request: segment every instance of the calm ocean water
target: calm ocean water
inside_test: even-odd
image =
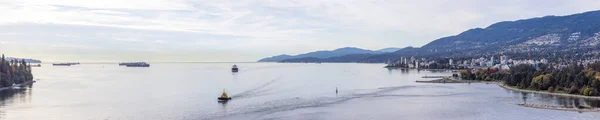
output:
[[[122,67],[115,64],[85,64],[68,67],[56,67],[46,64],[39,68],[34,68],[34,74],[38,82],[29,88],[0,92],[0,120],[27,120],[31,119],[56,120],[158,120],[166,119],[179,120],[214,119],[381,119],[442,119],[446,120],[481,119],[552,119],[556,120],[575,119],[600,119],[600,113],[584,113],[526,108],[515,105],[524,102],[531,103],[568,106],[575,104],[594,106],[600,106],[598,101],[565,98],[536,94],[527,94],[506,90],[492,84],[431,84],[415,83],[416,80],[426,80],[420,76],[429,75],[451,75],[450,71],[391,70],[382,68],[383,64],[330,64],[238,63],[241,72],[234,74],[230,72],[231,63],[154,63],[150,68],[132,68]],[[226,103],[218,103],[216,99],[225,88],[234,99]],[[339,93],[334,93],[337,86]]]

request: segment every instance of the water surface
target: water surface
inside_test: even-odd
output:
[[[0,119],[13,120],[39,119],[50,120],[139,120],[162,119],[188,120],[203,119],[372,119],[454,119],[458,120],[469,119],[595,119],[600,118],[600,113],[584,113],[526,108],[515,105],[526,102],[530,103],[569,106],[576,105],[599,106],[597,101],[516,92],[507,90],[492,84],[437,84],[415,83],[416,80],[426,80],[420,76],[451,75],[451,71],[427,71],[392,69],[382,68],[383,64],[332,64],[244,63],[237,63],[240,68],[240,73],[231,73],[230,68],[233,63],[154,63],[148,68],[132,68],[122,67],[115,64],[85,64],[68,67],[57,67],[45,64],[40,68],[34,68],[34,75],[39,81],[32,86],[25,89],[0,92]],[[225,88],[234,99],[226,103],[218,103],[215,98],[219,96]],[[337,86],[339,93],[334,93]]]

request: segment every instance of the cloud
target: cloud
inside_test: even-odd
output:
[[[58,33],[60,34],[55,34],[55,36],[62,37],[71,37],[72,38],[77,37],[77,36],[65,34],[62,34]]]
[[[102,14],[106,14],[121,15],[129,15],[131,14],[126,12],[122,12],[107,10],[90,10],[92,11],[88,11],[92,13]]]
[[[142,42],[142,40],[134,38],[114,38],[113,40],[117,41],[130,42]]]
[[[154,43],[161,44],[167,44],[167,42],[163,40],[155,40]]]
[[[5,33],[1,33],[0,35],[21,35],[21,33],[7,32]]]
[[[71,44],[65,43],[61,43],[57,44],[51,45],[49,46],[52,47],[56,49],[81,49],[79,50],[84,49],[99,49],[102,47],[97,47],[86,45]]]
[[[166,53],[175,52],[204,53],[236,53],[245,54],[231,60],[249,61],[277,54],[295,54],[318,50],[331,49],[348,46],[355,46],[370,49],[376,49],[388,47],[420,46],[438,38],[457,34],[473,27],[485,27],[495,22],[551,15],[565,15],[598,9],[600,2],[594,0],[556,1],[532,0],[528,1],[516,0],[494,1],[466,0],[447,1],[441,0],[295,0],[288,1],[268,0],[242,0],[238,1],[206,0],[106,0],[97,1],[76,0],[1,0],[0,5],[0,29],[0,36],[12,43],[26,43],[39,44],[38,49],[50,44],[64,43],[63,47],[76,51],[80,49],[93,49],[80,46],[99,46],[131,53],[150,51],[160,49]],[[97,54],[112,52],[113,51],[92,51]],[[157,47],[149,51],[150,47]]]
[[[191,6],[187,4],[181,0],[103,0],[99,1],[89,0],[75,0],[77,1],[69,0],[26,0],[21,2],[22,5],[29,6],[34,6],[38,5],[42,6],[46,5],[65,6],[70,6],[86,8],[99,9],[124,9],[145,10],[184,10],[191,9]]]

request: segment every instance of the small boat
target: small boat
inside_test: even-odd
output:
[[[231,96],[230,98],[226,93],[224,89],[223,92],[221,96],[219,98],[218,96],[218,101],[221,102],[225,102],[229,100],[231,100]]]
[[[232,72],[238,72],[239,70],[237,66],[238,65],[233,65],[232,70]]]
[[[29,65],[32,67],[41,67],[41,64],[36,64],[38,65]]]

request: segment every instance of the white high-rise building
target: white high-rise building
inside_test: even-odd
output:
[[[418,69],[419,69],[419,61],[417,59],[415,62],[415,68]]]
[[[482,66],[486,66],[485,61],[484,60],[480,60],[479,65]]]
[[[449,59],[449,65],[453,65],[453,59]]]
[[[548,63],[548,60],[544,58],[539,61],[544,64]]]
[[[400,57],[400,59],[398,59],[397,63],[399,64],[403,64],[403,57]]]
[[[508,64],[508,59],[506,55],[504,55],[500,57],[500,63],[503,64]]]

